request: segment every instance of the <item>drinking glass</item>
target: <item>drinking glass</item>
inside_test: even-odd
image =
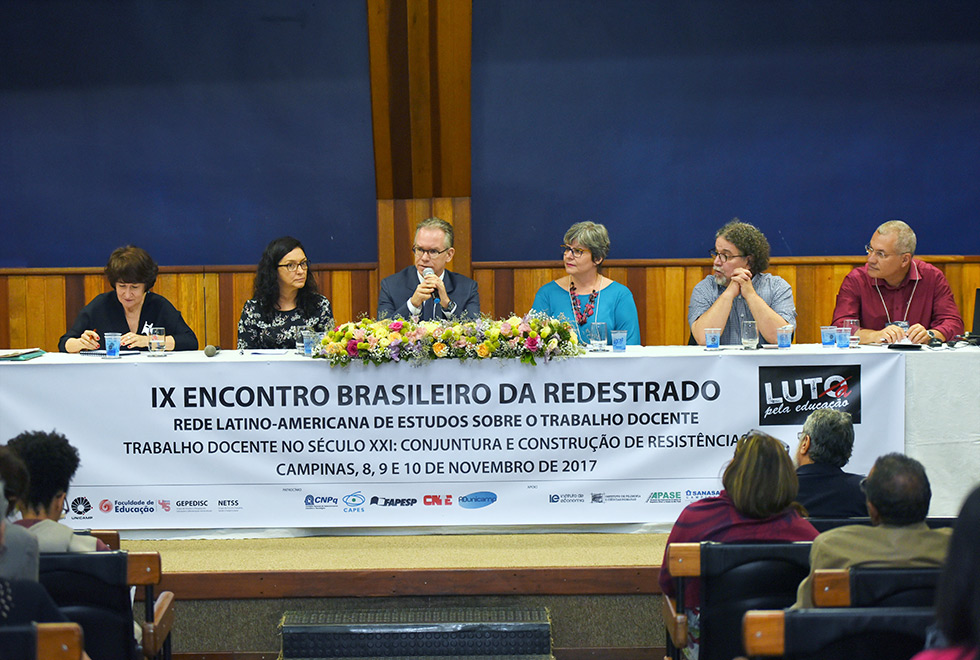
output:
[[[590,350],[595,351],[605,351],[607,344],[607,324],[602,322],[596,322],[589,325],[588,336],[590,344]]]
[[[824,348],[833,347],[836,345],[836,334],[837,328],[834,326],[821,326],[821,343]]]
[[[106,351],[105,358],[115,359],[120,357],[121,333],[105,332],[104,336]]]
[[[793,330],[793,326],[788,325],[777,328],[777,348],[785,349],[791,347]]]
[[[156,357],[165,356],[165,328],[161,326],[154,326],[150,329],[148,347],[149,351],[148,355],[151,357]]]
[[[304,354],[304,340],[303,333],[305,328],[301,326],[294,326],[293,331],[294,341],[296,353],[300,354]]]
[[[627,331],[623,330],[613,330],[611,333],[613,352],[626,352]]]
[[[744,349],[757,349],[759,336],[756,322],[753,320],[743,320],[741,326],[741,341]]]
[[[705,328],[705,350],[720,350],[720,344],[721,328]]]

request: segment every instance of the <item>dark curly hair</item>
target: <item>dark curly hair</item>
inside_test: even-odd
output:
[[[25,464],[30,476],[30,484],[24,505],[36,509],[46,509],[61,492],[67,492],[70,484],[80,464],[79,451],[70,444],[65,436],[56,432],[28,431],[20,434],[9,441],[8,446]]]
[[[254,282],[253,297],[257,302],[259,310],[268,320],[277,308],[280,293],[279,288],[279,262],[284,256],[296,248],[305,249],[300,241],[290,236],[283,236],[272,241],[267,245],[258,264]],[[308,268],[306,281],[303,288],[299,290],[297,297],[297,307],[308,317],[314,317],[317,312],[319,294],[315,279]]]
[[[716,238],[721,237],[732,243],[742,254],[746,255],[746,260],[753,276],[764,271],[768,268],[770,256],[770,246],[765,236],[758,228],[751,224],[742,222],[736,217],[717,231]]]
[[[13,510],[19,502],[25,501],[29,490],[30,478],[28,470],[22,460],[7,446],[0,446],[0,479],[4,481],[3,497],[8,505],[8,510]]]
[[[865,491],[868,501],[876,508],[883,524],[902,526],[924,521],[927,517],[931,496],[931,487],[922,464],[916,460],[899,453],[891,453],[882,456],[877,459],[865,481]]]
[[[976,487],[967,497],[958,516],[936,592],[936,615],[938,626],[949,644],[976,648],[980,642],[980,487]]]
[[[146,292],[153,288],[158,274],[158,265],[144,249],[128,244],[113,251],[104,269],[105,276],[113,288],[117,282],[132,283],[144,283]]]

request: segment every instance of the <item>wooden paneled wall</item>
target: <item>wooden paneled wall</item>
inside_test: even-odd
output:
[[[62,269],[0,269],[0,347],[24,348],[37,346],[49,351],[56,351],[59,339],[87,301],[110,288],[100,268],[66,268]],[[162,267],[153,290],[173,303],[197,335],[201,348],[209,344],[230,348],[237,345],[237,324],[244,302],[252,296],[254,266]],[[340,322],[375,314],[378,286],[375,263],[368,264],[314,265],[312,270],[321,291],[330,299],[335,317]]]
[[[57,350],[57,341],[86,301],[109,288],[99,269],[0,269],[0,347],[24,348],[38,346],[46,350]],[[208,267],[162,268],[154,290],[172,301],[198,336],[202,348],[209,343],[233,348],[237,341],[237,323],[244,301],[252,296],[253,267]],[[609,261],[605,274],[629,287],[638,303],[643,343],[647,345],[685,344],[688,340],[687,305],[693,286],[710,272],[707,260],[683,259],[679,260]],[[808,258],[773,258],[769,271],[786,279],[793,287],[799,316],[798,343],[814,343],[819,340],[819,325],[829,323],[840,282],[851,269],[865,260],[857,257],[812,257]],[[479,283],[482,313],[495,318],[528,311],[537,288],[565,272],[556,262],[486,262],[473,264],[473,277]],[[331,301],[338,323],[375,314],[378,292],[378,270],[375,264],[318,265],[313,270],[321,290]],[[945,271],[968,329],[973,326],[975,290],[980,287],[980,256],[937,256],[923,258]],[[457,202],[468,217],[468,200],[447,200],[448,208],[433,210],[458,221]],[[424,216],[430,213],[424,209],[418,211]]]

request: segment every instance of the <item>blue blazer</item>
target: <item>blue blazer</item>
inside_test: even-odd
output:
[[[411,315],[407,303],[419,284],[416,266],[411,266],[381,280],[377,314],[377,318],[392,318],[399,317],[408,319]],[[480,314],[479,296],[477,283],[468,277],[446,270],[444,274],[444,284],[449,298],[456,305],[453,320],[477,319]],[[423,302],[420,320],[440,320],[449,317],[442,308],[431,299]]]

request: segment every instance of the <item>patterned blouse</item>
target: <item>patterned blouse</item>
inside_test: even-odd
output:
[[[293,349],[296,345],[293,327],[305,328],[309,327],[318,332],[323,332],[335,328],[330,303],[326,297],[318,295],[317,313],[312,317],[307,317],[299,307],[288,311],[274,310],[270,319],[259,311],[257,300],[251,299],[245,302],[238,325],[238,349]]]

